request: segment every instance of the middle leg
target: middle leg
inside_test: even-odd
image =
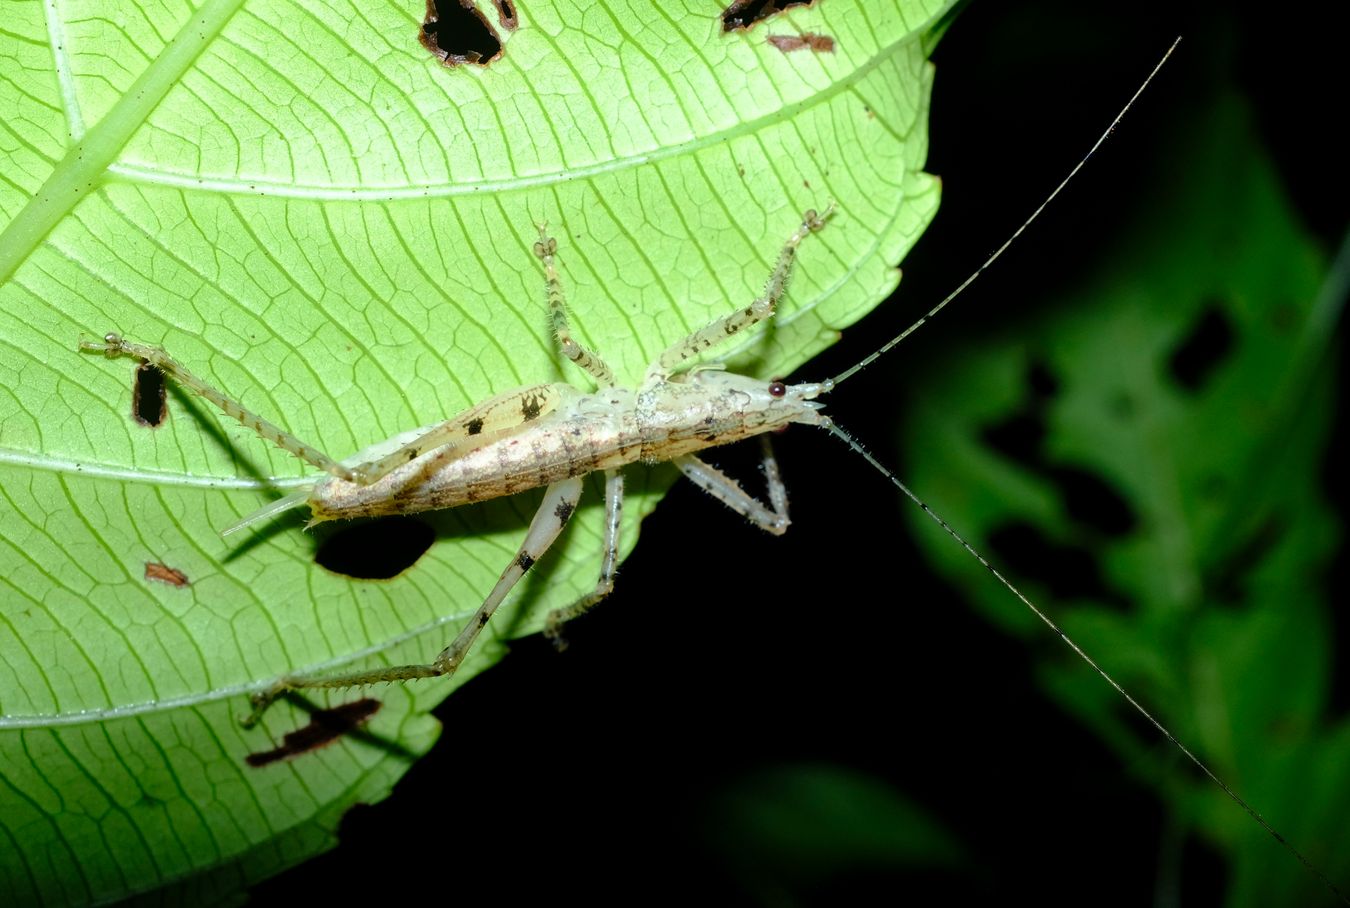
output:
[[[452,642],[431,663],[396,666],[325,676],[309,677],[285,676],[252,697],[253,711],[243,722],[246,728],[254,726],[269,706],[288,691],[311,688],[343,688],[383,682],[403,681],[452,675],[462,663],[484,627],[509,592],[557,538],[575,510],[582,488],[582,478],[572,477],[550,485],[515,556],[477,611]]]
[[[568,622],[586,613],[612,592],[617,565],[623,500],[624,482],[622,471],[606,470],[604,551],[599,579],[594,590],[589,594],[570,606],[553,610],[547,616],[545,636],[552,641],[559,651],[566,649],[567,643],[562,634],[563,626]]]

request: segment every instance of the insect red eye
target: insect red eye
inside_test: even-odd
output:
[[[780,380],[775,379],[768,384],[768,392],[772,397],[779,398],[785,396],[787,389],[785,383]]]

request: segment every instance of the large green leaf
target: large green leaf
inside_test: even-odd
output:
[[[962,342],[939,382],[924,389],[905,433],[912,479],[935,509],[1046,604],[1064,629],[1335,881],[1350,875],[1350,840],[1344,818],[1350,807],[1350,725],[1330,711],[1331,624],[1321,578],[1340,533],[1320,487],[1319,470],[1333,413],[1329,370],[1319,368],[1344,291],[1344,273],[1323,287],[1325,264],[1298,222],[1238,100],[1224,96],[1204,117],[1191,114],[1189,134],[1168,138],[1166,179],[1140,207],[1147,217],[1112,252],[1094,279],[1039,320],[1018,322],[1015,336]],[[1312,904],[1329,896],[1321,884],[1222,794],[1192,768],[1071,652],[1045,646],[1044,682],[1057,699],[1122,753],[1129,765],[1170,800],[1178,829],[1195,830],[1232,862],[1231,905]],[[1008,631],[1044,642],[1047,630],[920,513],[914,518],[928,558],[965,585],[978,608]],[[1164,846],[1161,859],[1181,861]]]
[[[897,263],[936,209],[937,185],[920,171],[926,153],[927,43],[945,2],[835,0],[724,34],[715,3],[653,4],[640,0],[525,4],[495,63],[445,68],[417,43],[423,4],[209,0],[199,5],[10,2],[0,34],[0,210],[0,482],[0,901],[80,904],[173,885],[200,901],[267,875],[322,848],[348,804],[378,799],[438,731],[425,712],[451,685],[388,687],[365,736],[259,768],[244,762],[307,719],[290,707],[274,710],[261,732],[237,727],[246,692],[282,672],[427,660],[476,606],[516,547],[534,497],[435,517],[436,542],[414,567],[388,582],[356,582],[315,565],[316,538],[285,519],[241,541],[222,541],[217,530],[267,501],[266,488],[299,486],[306,470],[246,432],[171,394],[167,424],[150,430],[129,417],[133,363],[76,354],[77,339],[111,330],[164,346],[209,381],[338,457],[411,427],[434,422],[506,386],[579,377],[560,365],[546,328],[533,225],[547,219],[559,237],[563,275],[580,333],[630,382],[663,346],[755,294],[802,210],[836,200],[841,213],[804,251],[789,303],[771,329],[743,343],[733,362],[760,374],[789,373],[894,288]],[[562,543],[512,601],[458,684],[501,654],[500,637],[536,630],[542,615],[592,586],[598,564],[600,518],[593,495]],[[625,552],[668,476],[634,475]],[[783,51],[765,38],[807,30],[834,38],[833,52]],[[185,587],[147,578],[148,563],[183,572]]]

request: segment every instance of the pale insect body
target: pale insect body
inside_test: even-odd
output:
[[[786,492],[764,433],[794,423],[823,427],[841,439],[926,512],[1225,793],[1337,895],[1328,879],[1061,631],[1059,627],[887,469],[821,413],[818,398],[893,348],[963,291],[1032,223],[1098,148],[1170,55],[1170,49],[1104,134],[1031,216],[965,281],[914,324],[842,374],[819,383],[789,384],[737,375],[714,367],[688,367],[691,361],[715,345],[772,316],[786,289],[798,245],[811,233],[822,228],[833,206],[822,215],[810,210],[783,247],[763,294],[747,307],[719,319],[671,346],[651,365],[637,389],[617,388],[611,368],[572,338],[555,263],[556,243],[541,225],[535,251],[544,268],[552,325],[562,353],[592,378],[598,390],[588,394],[568,384],[540,384],[502,393],[432,428],[399,436],[340,463],[251,412],[193,375],[160,348],[132,342],[110,332],[101,343],[80,341],[83,350],[138,357],[156,366],[268,440],[330,474],[305,491],[274,502],[226,529],[227,533],[291,508],[308,505],[314,522],[442,509],[546,486],[542,502],[517,553],[469,623],[432,663],[316,677],[284,677],[255,696],[251,725],[277,697],[295,688],[340,687],[449,675],[456,670],[504,597],[558,536],[576,508],[583,475],[605,472],[606,521],[600,577],[593,592],[573,605],[549,614],[550,632],[603,599],[613,588],[623,496],[622,467],[637,462],[671,461],[697,485],[769,533],[782,534],[789,524]],[[768,483],[768,505],[748,494],[731,478],[694,456],[697,451],[759,435],[764,442],[764,470]]]
[[[308,505],[313,522],[436,510],[546,487],[544,498],[517,553],[464,629],[432,662],[319,677],[284,677],[255,697],[251,725],[279,695],[296,688],[339,687],[454,674],[505,596],[554,542],[576,509],[585,474],[606,473],[604,550],[599,580],[592,594],[549,615],[550,634],[556,638],[560,625],[590,608],[611,592],[617,561],[623,497],[622,467],[637,462],[673,462],[693,482],[767,531],[780,534],[788,526],[787,497],[770,450],[765,446],[765,473],[769,480],[769,504],[758,501],[722,472],[694,457],[696,451],[760,435],[791,423],[830,426],[814,399],[833,388],[833,381],[788,385],[705,367],[680,370],[705,351],[771,316],[785,293],[796,252],[805,237],[823,227],[834,206],[821,214],[809,210],[783,247],[762,295],[746,306],[687,336],[657,357],[636,389],[616,388],[612,371],[598,356],[572,340],[555,261],[556,244],[542,224],[535,252],[543,264],[553,327],[563,354],[592,376],[599,390],[588,394],[566,384],[538,384],[498,395],[406,441],[381,444],[355,466],[340,462],[257,415],[201,380],[160,348],[107,334],[101,344],[82,340],[81,349],[136,357],[156,366],[264,438],[330,474],[305,491],[270,504],[226,529],[227,533],[290,508]]]

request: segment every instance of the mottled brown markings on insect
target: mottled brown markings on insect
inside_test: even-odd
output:
[[[309,723],[284,735],[280,746],[270,750],[251,753],[245,757],[245,763],[256,768],[284,760],[288,760],[319,749],[356,730],[366,723],[382,706],[381,701],[371,698],[365,698],[330,709],[315,710],[311,713]]]
[[[834,39],[830,36],[809,32],[804,32],[797,35],[770,35],[765,38],[772,46],[785,53],[803,49],[809,49],[818,53],[832,53],[836,47]]]
[[[535,562],[535,558],[527,552],[521,551],[517,559],[516,563],[522,571],[528,571]]]
[[[446,66],[451,67],[467,64],[489,65],[502,57],[502,42],[500,36],[477,6],[476,0],[426,0],[426,14],[418,34],[419,42]],[[518,23],[513,4],[508,0],[492,0],[504,27],[512,31]],[[505,23],[509,17],[514,24],[508,27]]]
[[[145,562],[145,571],[144,576],[146,580],[160,582],[178,588],[182,588],[188,586],[190,582],[186,574],[179,570],[159,562]]]
[[[133,372],[132,417],[138,424],[152,428],[160,426],[168,418],[166,377],[160,368],[143,361]]]
[[[724,32],[747,29],[762,21],[793,7],[811,6],[815,0],[732,0],[722,12],[722,28]]]
[[[484,420],[481,418],[474,418],[464,425],[469,436],[477,435],[482,432],[484,425]]]
[[[537,418],[542,411],[543,405],[545,401],[541,395],[533,394],[527,394],[522,397],[521,408],[522,417],[526,421],[531,421]]]
[[[572,515],[575,509],[575,504],[567,501],[560,501],[555,511],[555,515],[558,519],[560,524],[566,524]]]

